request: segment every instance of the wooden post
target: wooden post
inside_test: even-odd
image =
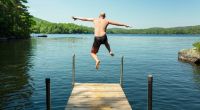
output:
[[[122,88],[123,86],[123,62],[124,56],[121,57],[121,62],[120,75],[120,84]]]
[[[46,78],[45,80],[46,84],[46,109],[49,110],[51,109],[51,103],[50,99],[51,101],[50,96],[50,78]]]
[[[75,79],[75,54],[73,55],[72,64],[72,87],[74,87]]]
[[[153,84],[153,76],[152,75],[148,75],[148,110],[152,110],[152,92],[153,88],[152,90]]]

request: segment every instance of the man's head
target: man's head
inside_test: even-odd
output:
[[[99,18],[103,18],[103,20],[106,16],[104,12],[101,12],[99,16]]]

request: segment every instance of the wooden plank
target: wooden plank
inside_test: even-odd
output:
[[[110,109],[125,110],[132,110],[130,106],[127,102],[125,102],[113,103],[115,102],[111,103],[112,102],[106,103],[108,102],[104,103],[99,103],[93,102],[95,103],[87,104],[68,104],[66,107],[67,109],[72,108],[88,108],[88,110],[96,108],[106,109]]]
[[[93,98],[89,97],[91,98],[86,98],[74,97],[70,97],[69,102],[68,100],[68,105],[73,104],[75,103],[79,105],[80,104],[87,105],[91,104],[90,105],[95,105],[93,104],[97,105],[110,103],[113,104],[121,104],[128,103],[127,99],[125,98],[127,97],[123,97],[119,98],[120,97],[115,98],[111,97],[105,98],[106,97],[100,98]],[[92,101],[92,104],[91,103]]]
[[[114,92],[120,92],[123,90],[121,88],[117,87],[102,87],[104,86],[100,87],[95,87],[97,86],[93,87],[75,87],[73,90],[73,92],[82,91],[80,92],[84,91],[82,92],[87,91],[91,91],[89,92],[95,91],[93,92],[98,91],[96,92],[101,91],[103,92],[104,90],[105,92],[108,91],[108,92],[112,90]]]
[[[103,92],[97,92],[83,91],[73,91],[71,95],[72,97],[76,96],[80,96],[93,97],[125,97],[124,93],[120,92],[109,92],[111,91],[107,92],[109,91]]]
[[[74,88],[71,94],[71,96],[75,96],[79,95],[77,96],[95,97],[99,96],[100,97],[114,97],[116,95],[118,97],[125,97],[124,93],[121,91],[123,91],[119,84],[106,84],[102,83],[104,84],[100,83],[101,84],[95,83],[88,83],[78,84],[76,83]]]
[[[90,92],[95,91],[106,91],[104,92],[109,91],[107,92],[111,91],[115,92],[116,91],[121,91],[119,92],[123,91],[119,84],[107,84],[107,85],[103,83],[104,84],[100,83],[101,84],[94,83],[90,84],[92,83],[81,84],[77,84],[76,82],[75,86],[77,86],[72,90],[75,91],[88,91],[89,89]]]
[[[108,105],[104,105],[90,106],[91,105],[87,106],[88,105],[78,106],[66,107],[65,110],[83,110],[81,109],[90,110],[132,110],[130,106],[126,104],[122,105],[116,105],[116,104],[112,106],[113,105],[110,105],[106,104]]]
[[[120,85],[114,84],[107,84],[109,85],[104,84],[100,85],[96,84],[75,84],[76,88],[86,87],[90,88],[91,87],[98,87],[102,88],[100,87],[105,88],[111,88],[109,87],[117,88],[121,88]]]
[[[90,102],[102,100],[107,101],[127,101],[127,98],[125,97],[111,97],[113,98],[106,97],[96,98],[90,97],[86,98],[82,97],[71,97],[70,96],[69,101],[79,103],[84,102]],[[71,102],[67,102],[69,103]]]
[[[102,106],[100,107],[87,107],[89,108],[85,107],[78,107],[74,108],[76,107],[69,108],[65,108],[65,110],[133,110],[131,108],[127,106],[115,107],[106,106]]]
[[[80,107],[84,107],[82,106],[87,107],[87,106],[90,107],[94,107],[100,105],[108,105],[117,106],[115,105],[119,106],[123,106],[127,104],[127,100],[123,101],[111,101],[107,100],[109,101],[102,100],[98,100],[90,102],[92,101],[87,101],[83,100],[85,101],[79,101],[81,100],[77,101],[79,100],[75,101],[69,101],[68,103],[68,107],[73,107],[71,106]]]
[[[75,83],[76,86],[80,86],[78,85],[83,86],[104,86],[102,85],[111,86],[121,86],[119,84],[113,83]]]
[[[70,97],[67,104],[65,109],[68,110],[131,110],[131,106],[130,106],[128,101],[123,91],[123,90],[119,84],[115,84],[99,83],[75,83],[75,85],[73,89]]]

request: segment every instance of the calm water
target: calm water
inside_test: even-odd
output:
[[[33,38],[29,40],[20,41],[0,42],[0,109],[3,110],[23,109],[30,110],[45,110],[45,78],[47,77],[51,78],[51,86],[52,106],[53,110],[60,110],[64,108],[71,91],[71,84],[72,78],[71,71],[72,57],[73,53],[76,53],[76,82],[110,82],[115,83],[119,82],[120,62],[120,58],[123,54],[125,56],[124,67],[124,89],[130,103],[134,110],[146,110],[147,102],[147,74],[153,74],[154,78],[153,103],[153,110],[200,110],[200,69],[189,64],[181,62],[177,60],[177,53],[180,49],[187,48],[191,48],[193,43],[200,40],[200,36],[168,35],[164,36],[156,35],[109,35],[109,41],[115,54],[115,57],[110,57],[105,47],[103,45],[101,48],[98,55],[101,60],[100,70],[96,71],[94,66],[95,62],[91,58],[89,54],[93,39],[92,35],[78,35],[51,35],[47,38]]]

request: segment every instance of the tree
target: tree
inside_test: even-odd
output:
[[[28,0],[0,0],[0,33],[0,37],[13,38],[26,38],[30,37],[31,28],[30,30],[31,25],[35,22],[31,19],[33,17],[28,13],[27,6],[23,5],[28,2],[26,1]]]

